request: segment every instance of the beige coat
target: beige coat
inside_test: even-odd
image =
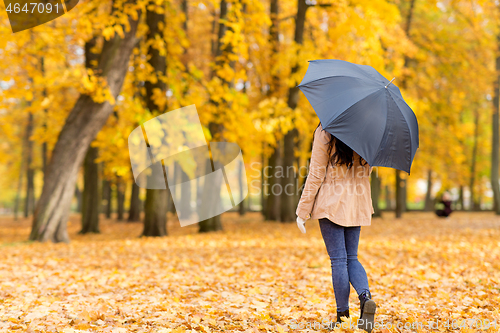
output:
[[[322,129],[321,125],[315,130],[309,173],[296,211],[296,215],[304,219],[308,217],[315,219],[327,218],[338,225],[347,226],[366,226],[371,225],[371,216],[374,212],[371,198],[370,175],[372,168],[367,164],[363,166],[359,162],[359,156],[355,151],[353,165],[349,171],[345,165],[332,167],[329,162],[328,145],[331,135]],[[335,153],[335,146],[333,146],[331,154]]]

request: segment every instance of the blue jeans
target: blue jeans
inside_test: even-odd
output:
[[[320,228],[331,262],[333,287],[337,306],[337,311],[342,312],[349,309],[349,304],[350,282],[359,296],[363,291],[369,291],[367,275],[364,268],[358,260],[357,253],[361,226],[351,227],[346,227],[338,225],[325,218],[319,220]]]

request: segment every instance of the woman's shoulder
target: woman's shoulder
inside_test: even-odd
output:
[[[318,141],[324,144],[328,144],[330,141],[332,136],[331,135],[331,134],[324,130],[323,129],[321,123],[320,123],[315,132],[314,136],[315,140],[320,140]]]

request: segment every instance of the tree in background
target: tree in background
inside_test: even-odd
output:
[[[500,79],[500,32],[497,37],[497,49],[495,63],[496,77],[494,85],[493,110],[492,121],[492,142],[491,165],[491,184],[493,192],[493,200],[494,202],[493,207],[496,214],[500,215],[500,196],[499,173],[500,151]]]
[[[167,71],[166,50],[164,36],[164,29],[166,29],[165,10],[166,2],[161,1],[148,3],[146,14],[146,21],[148,28],[148,32],[146,41],[148,50],[148,64],[151,69],[151,73],[145,83],[145,102],[148,109],[154,117],[166,112],[166,105],[164,97],[167,90]],[[171,195],[167,186],[167,189],[147,189],[146,192],[144,226],[142,236],[167,236],[167,210]]]
[[[262,200],[266,202],[264,214],[270,220],[292,220],[304,174],[297,176],[297,168],[307,166],[313,132],[319,121],[308,102],[295,88],[307,69],[307,59],[335,58],[373,66],[388,78],[395,77],[404,96],[418,117],[421,139],[410,177],[386,168],[377,168],[386,209],[391,209],[395,200],[400,214],[405,207],[433,209],[434,189],[447,187],[459,196],[459,206],[465,208],[470,193],[472,210],[492,205],[485,193],[496,183],[495,132],[498,128],[487,116],[496,105],[494,81],[499,79],[494,66],[498,51],[497,4],[486,0],[440,2],[413,0],[362,0],[354,2],[317,2],[266,0],[231,0],[224,3],[205,0],[196,3],[185,0],[167,0],[158,2],[109,0],[100,2],[82,2],[76,9],[52,22],[12,36],[10,29],[0,27],[0,69],[3,73],[0,103],[0,137],[0,168],[7,176],[0,180],[0,202],[18,202],[18,211],[29,210],[30,203],[39,196],[32,239],[67,240],[65,227],[76,179],[81,189],[86,177],[79,167],[85,159],[87,149],[79,146],[84,143],[97,149],[99,153],[91,159],[102,167],[102,177],[112,183],[118,199],[117,212],[128,208],[122,197],[130,198],[129,219],[139,220],[141,199],[137,186],[125,186],[132,182],[127,142],[130,131],[165,110],[196,104],[208,140],[237,142],[243,150],[248,180],[260,182]],[[144,14],[138,22],[137,33],[129,37],[127,27],[134,29],[135,11],[157,10],[159,5],[165,12],[165,25],[154,41],[145,37],[150,30]],[[165,70],[160,76],[151,62],[150,48],[164,50]],[[95,68],[85,67],[85,43],[95,38]],[[158,77],[168,77],[168,85],[149,90],[149,107],[146,83],[152,83]],[[123,47],[133,56],[125,60],[123,52],[112,52]],[[267,169],[259,170],[253,166],[255,161]],[[207,230],[216,230],[217,223],[211,223]],[[189,197],[185,187],[180,196]],[[374,191],[374,202],[381,197]],[[28,164],[34,170],[28,175]]]
[[[112,112],[114,102],[121,90],[128,68],[129,59],[136,42],[136,35],[139,14],[137,2],[131,2],[115,1],[109,19],[111,31],[104,29],[103,34],[106,38],[103,44],[97,67],[95,72],[89,72],[89,91],[82,93],[69,115],[55,145],[44,179],[43,190],[36,207],[30,239],[42,241],[51,240],[57,242],[69,242],[66,226],[70,209],[71,200],[73,196],[78,169],[84,158],[89,145]],[[123,23],[127,26],[122,28]]]
[[[210,95],[209,102],[212,115],[208,128],[214,141],[222,141],[227,130],[227,125],[223,122],[233,110],[237,110],[239,104],[238,95],[235,91],[235,82],[240,76],[235,67],[235,63],[238,58],[239,51],[245,51],[243,44],[242,35],[240,34],[242,22],[241,16],[242,5],[241,1],[227,0],[220,0],[220,13],[218,29],[217,42],[214,55],[214,65],[209,89],[213,89]],[[207,183],[203,189],[202,200],[210,206],[214,206],[218,201],[213,193],[220,193],[220,187],[223,181],[223,178],[216,180],[211,184]],[[199,223],[199,233],[222,230],[222,225],[220,219],[220,215],[209,218]],[[206,166],[207,174],[212,172],[212,165],[208,162]],[[216,186],[215,190],[211,185]]]
[[[82,197],[82,228],[80,232],[82,234],[91,233],[99,233],[99,215],[101,207],[101,193],[102,189],[100,175],[101,171],[99,165],[96,161],[99,152],[98,148],[90,146],[87,151],[83,165],[84,171],[84,181]],[[98,62],[98,54],[94,52],[97,45],[97,39],[94,37],[85,43],[85,67],[89,70],[95,70]]]

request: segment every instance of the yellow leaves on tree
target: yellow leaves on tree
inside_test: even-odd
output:
[[[82,78],[82,85],[80,91],[83,94],[89,95],[95,102],[100,103],[108,102],[113,105],[115,104],[115,100],[110,91],[106,81],[103,77],[95,75],[91,69],[87,69],[87,73]]]

